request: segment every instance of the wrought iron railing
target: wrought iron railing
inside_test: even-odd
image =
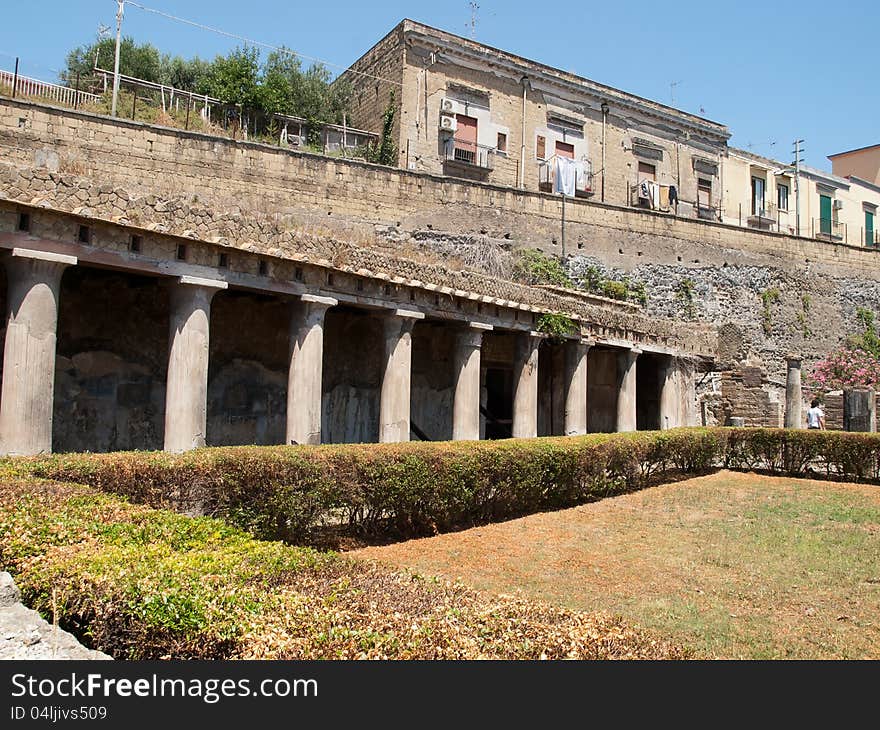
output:
[[[491,169],[491,153],[494,148],[457,138],[452,138],[446,144],[444,150],[444,162],[461,164],[467,166],[484,169]]]
[[[813,237],[831,239],[846,239],[846,224],[832,219],[822,217],[813,219]]]

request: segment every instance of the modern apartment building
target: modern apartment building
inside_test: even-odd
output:
[[[381,130],[384,113],[391,104],[395,110],[394,141],[399,150],[399,167],[529,190],[552,191],[556,157],[571,158],[576,164],[576,197],[607,203],[647,208],[655,212],[849,244],[875,246],[880,240],[874,219],[880,202],[880,145],[831,156],[834,173],[801,166],[796,174],[791,165],[727,146],[731,135],[727,126],[465,38],[405,19],[342,74],[354,87],[351,124],[364,129]]]
[[[721,202],[721,171],[730,134],[726,126],[410,20],[404,20],[342,75],[354,86],[352,124],[366,129],[381,129],[382,115],[392,98],[396,111],[395,138],[399,150],[401,167],[455,176],[529,190],[551,190],[555,156],[573,159],[577,164],[577,196],[622,205],[638,205],[665,212],[717,220]]]

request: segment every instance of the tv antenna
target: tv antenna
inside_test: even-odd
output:
[[[470,29],[470,39],[475,40],[476,36],[477,12],[479,9],[479,5],[473,0],[469,2],[471,14],[470,22],[466,24]]]
[[[681,83],[681,81],[674,81],[670,83],[670,92],[671,106],[675,106],[675,99],[674,95],[675,87]]]

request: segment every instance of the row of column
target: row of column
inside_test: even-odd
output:
[[[14,248],[8,262],[8,317],[0,407],[0,453],[22,455],[51,452],[57,318],[61,277],[65,268],[78,262],[75,257]],[[183,276],[171,291],[169,351],[166,393],[164,448],[175,453],[201,447],[206,443],[210,310],[213,294],[227,286],[226,282]],[[327,309],[337,304],[337,299],[304,294],[292,307],[287,402],[286,444],[319,444],[321,440],[323,325]],[[380,396],[379,442],[409,441],[412,343],[412,328],[425,314],[409,310],[395,310],[384,317],[384,368]],[[480,436],[480,361],[483,335],[493,326],[473,323],[457,330],[454,354],[453,440],[477,440]],[[520,333],[515,354],[512,436],[519,439],[537,436],[539,333]],[[566,344],[564,434],[577,435],[587,433],[587,358],[591,342],[571,341]],[[620,356],[617,431],[636,431],[636,362],[640,350],[624,350]],[[674,407],[673,389],[664,387],[661,397],[661,413]]]

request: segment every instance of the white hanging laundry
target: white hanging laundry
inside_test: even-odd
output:
[[[565,157],[557,156],[556,163],[554,185],[554,192],[561,193],[566,196],[571,197],[575,196],[576,185],[577,167],[574,160]]]

